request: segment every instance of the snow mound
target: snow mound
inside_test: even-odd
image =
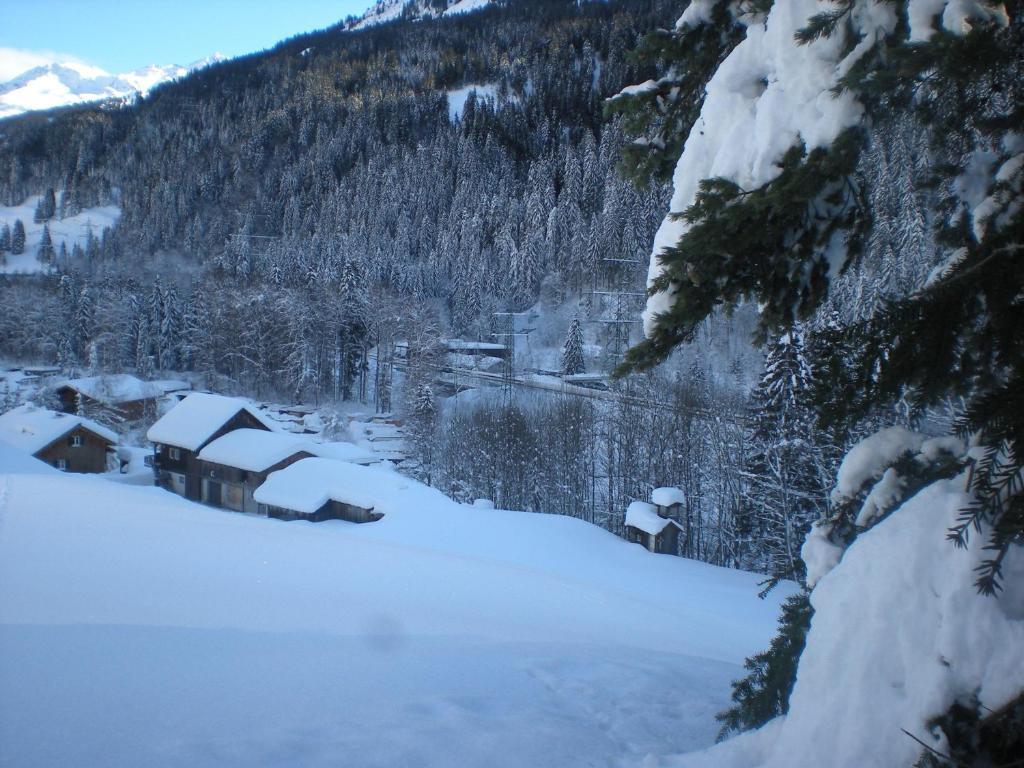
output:
[[[984,535],[974,535],[967,550],[954,549],[944,535],[968,500],[962,477],[929,485],[880,524],[860,535],[847,550],[840,564],[822,578],[810,596],[815,610],[787,715],[764,728],[701,753],[665,761],[662,765],[726,768],[781,768],[785,766],[831,766],[835,768],[861,768],[865,766],[912,766],[922,750],[903,730],[940,749],[943,735],[928,728],[928,721],[946,712],[954,701],[976,695],[984,708],[996,711],[1024,689],[1024,664],[1020,663],[1024,640],[1024,549],[1016,547],[1004,562],[1006,590],[999,598],[979,596],[974,589],[974,568],[985,558]]]

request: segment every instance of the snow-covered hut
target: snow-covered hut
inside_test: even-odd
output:
[[[101,473],[107,470],[107,453],[116,445],[118,438],[117,434],[105,427],[84,417],[62,413],[29,405],[23,405],[0,415],[0,440],[19,450],[61,470],[78,473]]]
[[[670,554],[678,554],[678,536],[682,528],[678,522],[670,518],[659,516],[657,505],[642,501],[633,501],[626,510],[625,527],[626,537],[630,542],[639,543],[651,552]]]
[[[194,501],[202,498],[202,468],[198,455],[203,448],[221,436],[238,429],[273,431],[272,425],[244,400],[207,393],[191,393],[148,429],[147,438],[154,444],[153,465],[157,484]]]
[[[321,458],[305,458],[269,475],[267,479],[253,494],[261,513],[273,518],[288,520],[305,520],[315,522],[335,519],[361,523],[379,520],[382,515],[374,511],[376,503],[372,490],[380,480],[380,475],[371,469],[350,463]]]
[[[213,440],[198,452],[201,473],[200,500],[211,505],[243,512],[255,513],[259,511],[253,494],[272,472],[282,469],[299,460],[313,456],[312,443],[289,433],[282,433],[250,428],[234,430]]]
[[[189,388],[188,382],[174,380],[160,381],[144,381],[128,374],[115,374],[68,379],[56,386],[55,391],[64,412],[91,416],[117,422],[135,422],[156,414],[158,400],[166,393]]]

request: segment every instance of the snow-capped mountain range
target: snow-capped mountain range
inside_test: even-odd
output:
[[[349,25],[348,29],[360,29],[398,19],[408,7],[412,18],[417,19],[428,18],[445,15],[453,15],[475,11],[492,4],[493,0],[446,0],[440,3],[427,0],[379,0],[359,18]]]
[[[25,112],[100,100],[130,98],[137,94],[143,95],[160,83],[183,76],[193,71],[225,59],[219,53],[185,66],[177,65],[151,65],[125,73],[113,75],[97,67],[77,62],[58,61],[34,67],[0,84],[0,118],[11,117]]]

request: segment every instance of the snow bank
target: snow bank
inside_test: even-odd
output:
[[[5,442],[0,436],[0,475],[7,474],[57,474],[58,470],[43,462],[27,454],[22,450]],[[5,500],[0,495],[0,508]]]
[[[664,765],[725,768],[771,768],[797,765],[860,768],[864,766],[911,766],[922,750],[902,729],[939,748],[942,736],[929,730],[928,721],[945,712],[955,700],[976,694],[982,706],[995,711],[1024,690],[1024,610],[1024,549],[1012,549],[1006,561],[1006,591],[997,599],[976,594],[973,569],[985,558],[984,535],[974,535],[967,550],[957,550],[946,539],[946,532],[968,501],[961,477],[928,486],[877,526],[860,535],[847,550],[841,563],[820,581],[810,597],[815,610],[787,716],[768,727],[705,752],[665,761]]]
[[[88,765],[214,768],[226,765],[393,766],[486,765],[501,768],[633,764],[649,752],[678,752],[712,744],[715,713],[728,703],[729,681],[741,674],[741,659],[768,644],[785,587],[765,601],[757,599],[759,576],[672,557],[656,558],[599,528],[572,518],[466,507],[395,473],[381,495],[391,511],[374,525],[286,523],[194,505],[162,490],[54,474],[0,476],[0,750],[10,765]]]

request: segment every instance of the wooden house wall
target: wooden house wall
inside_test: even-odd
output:
[[[267,427],[243,408],[224,423],[214,432],[194,451],[179,447],[165,444],[156,444],[156,452],[154,458],[154,469],[157,473],[158,484],[176,491],[166,473],[171,472],[185,476],[185,498],[198,501],[203,498],[203,463],[198,458],[198,452],[212,441],[236,429],[249,428],[270,431]],[[181,457],[177,460],[170,459],[169,447],[178,447]]]
[[[107,470],[107,450],[113,443],[80,425],[49,445],[36,452],[35,457],[56,467],[61,459],[67,462],[66,471],[76,473],[101,473]],[[82,444],[78,447],[72,447],[73,436],[81,437]]]
[[[332,500],[330,500],[311,514],[307,514],[284,508],[262,505],[268,517],[284,520],[304,520],[314,522],[320,522],[328,520],[343,520],[356,523],[373,522],[384,516],[372,510]]]

